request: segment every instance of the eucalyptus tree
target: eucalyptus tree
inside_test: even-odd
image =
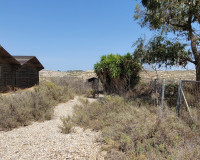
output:
[[[164,48],[163,52],[158,53],[159,49],[157,47],[157,52],[154,53],[154,61],[159,61],[159,57],[162,57],[160,62],[165,62],[168,66],[170,61],[171,64],[179,63],[184,66],[188,62],[194,63],[196,70],[196,79],[200,81],[200,49],[199,51],[200,37],[199,29],[200,25],[200,0],[142,0],[140,5],[136,5],[134,18],[138,21],[141,27],[147,27],[151,30],[159,31],[163,35],[167,35],[168,33],[172,33],[176,39],[176,41],[170,43],[169,39],[165,41],[162,37],[156,37],[148,43],[146,50],[150,53],[153,45],[159,44],[159,47]],[[184,39],[189,45],[189,50],[186,50],[186,46],[184,43]],[[141,43],[140,43],[137,50],[141,52]],[[150,50],[148,50],[148,46],[150,46]],[[176,50],[180,48],[180,51]],[[169,49],[174,49],[174,51]]]

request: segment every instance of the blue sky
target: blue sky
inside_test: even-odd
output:
[[[86,70],[93,69],[93,65],[100,60],[100,57],[105,54],[114,53],[124,54],[128,52],[133,52],[132,44],[142,35],[146,34],[147,38],[153,35],[147,28],[141,29],[139,25],[134,21],[133,17],[136,0],[54,0],[0,0],[1,7],[0,14],[1,23],[0,28],[0,43],[7,51],[13,55],[36,55],[47,70],[60,70],[64,71],[69,70]]]

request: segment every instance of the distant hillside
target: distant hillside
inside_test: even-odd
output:
[[[196,78],[196,74],[194,70],[178,70],[176,71],[156,71],[158,72],[152,71],[143,71],[140,73],[142,81],[149,81],[157,78],[162,79],[166,79],[166,81],[174,81],[176,82],[180,80],[180,79],[183,80],[195,80]]]
[[[153,80],[157,78],[162,79],[166,79],[166,81],[174,81],[176,82],[180,80],[180,79],[185,80],[195,80],[196,78],[195,71],[193,70],[187,70],[189,71],[183,70],[179,70],[177,71],[143,71],[140,73],[141,79],[141,80],[145,82]],[[61,77],[68,76],[77,77],[82,79],[86,79],[90,77],[96,76],[96,74],[91,70],[83,72],[84,71],[68,71],[70,72],[53,71],[44,70],[40,72],[40,78],[53,77]]]

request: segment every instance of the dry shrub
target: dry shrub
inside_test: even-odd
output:
[[[71,119],[69,115],[67,118],[63,117],[61,117],[61,121],[63,122],[63,126],[59,126],[59,128],[60,128],[62,133],[67,134],[69,134],[71,131],[74,124],[71,122]]]
[[[154,82],[152,81],[148,81],[150,82],[141,82],[132,90],[127,92],[122,96],[127,100],[131,101],[135,100],[134,101],[139,99],[139,103],[144,104],[154,105],[154,101],[157,96],[158,99],[158,105],[160,105],[162,89],[162,83],[161,81],[157,81],[157,95],[154,92]],[[174,83],[167,83],[165,86],[165,101],[168,107],[176,107],[177,103],[178,91],[178,84]]]
[[[61,102],[63,102],[73,98],[74,96],[74,92],[68,86],[62,87],[59,86],[54,83],[50,82],[42,82],[40,85],[32,90],[21,92],[0,97],[0,102],[1,100],[0,107],[0,129],[5,130],[9,130],[13,128],[15,128],[19,126],[23,126],[27,125],[31,123],[31,121],[38,121],[49,120],[52,118],[53,114],[53,110],[55,105]]]
[[[59,77],[52,77],[48,79],[46,79],[54,83],[59,86],[64,87],[70,88],[75,94],[80,95],[87,94],[88,90],[89,90],[92,88],[86,84],[88,83],[86,83],[81,79],[77,77],[76,77],[65,76],[61,78]]]
[[[132,102],[127,102],[124,98],[117,96],[108,96],[98,102],[90,103],[86,100],[81,99],[81,105],[75,106],[74,114],[72,118],[68,119],[68,123],[81,126],[85,128],[90,128],[102,131],[104,145],[102,149],[109,151],[105,159],[153,159],[199,159],[200,157],[199,148],[200,150],[200,145],[199,132],[191,129],[186,123],[177,117],[175,113],[171,111],[166,109],[163,116],[158,116],[156,107],[144,106],[138,106],[138,103]],[[63,127],[65,127],[65,123]]]

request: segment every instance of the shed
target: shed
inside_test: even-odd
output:
[[[13,56],[9,53],[0,45],[0,92],[3,92],[9,90],[7,89],[22,88],[26,88],[31,87],[35,85],[39,84],[39,71],[45,68],[43,66],[35,56]]]
[[[35,56],[12,56],[20,63],[21,67],[16,70],[16,87],[19,88],[26,88],[34,86],[39,84],[39,71],[45,68],[43,66]]]
[[[98,94],[99,92],[99,79],[95,77],[91,77],[87,79],[87,82],[93,91],[93,92],[92,95],[93,93],[93,98],[95,98],[95,94]]]
[[[8,89],[11,89],[15,87],[16,71],[21,65],[20,64],[17,60],[13,57],[0,45],[0,91],[4,91]]]

